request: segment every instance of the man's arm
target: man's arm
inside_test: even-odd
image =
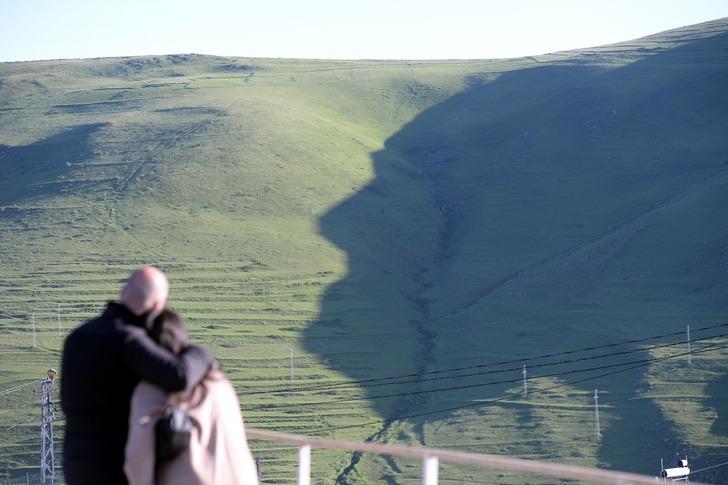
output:
[[[205,349],[195,346],[190,346],[177,356],[155,343],[142,328],[128,328],[129,334],[125,340],[123,350],[123,357],[126,365],[138,374],[141,378],[167,391],[174,392],[194,387],[205,375],[209,369],[213,358]]]

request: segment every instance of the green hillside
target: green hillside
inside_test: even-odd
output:
[[[38,396],[28,383],[59,363],[63,335],[115,298],[123,279],[139,264],[155,263],[167,271],[172,284],[171,304],[188,316],[193,338],[215,352],[237,389],[249,426],[344,439],[419,444],[655,474],[661,462],[687,452],[694,470],[724,461],[728,453],[726,339],[728,302],[728,18],[614,45],[519,59],[470,61],[340,61],[227,58],[195,55],[0,63],[0,431],[0,471],[19,483],[38,473]],[[416,483],[422,467],[418,461],[314,450],[315,483]],[[261,442],[251,442],[267,483],[294,483],[295,450]],[[443,464],[442,483],[551,483],[545,480]],[[601,435],[594,435],[592,394],[599,388]],[[688,323],[694,330],[692,365],[686,360],[683,333]],[[728,479],[723,467],[696,477],[717,483]],[[529,394],[521,397],[521,364],[529,365]],[[598,379],[586,379],[625,368],[617,363],[650,364]],[[664,338],[598,348],[661,334]],[[562,354],[590,346],[591,352]]]

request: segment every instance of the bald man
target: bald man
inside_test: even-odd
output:
[[[63,451],[63,463],[66,482],[70,485],[99,484],[127,484],[123,469],[125,444],[127,440],[130,399],[135,386],[142,380],[150,382],[163,389],[172,392],[193,388],[206,374],[212,362],[211,356],[201,347],[190,346],[177,356],[155,343],[148,335],[152,322],[166,306],[169,287],[165,275],[154,267],[143,267],[133,273],[121,291],[120,303],[110,302],[102,314],[77,328],[67,338],[64,345],[61,378],[61,402],[67,420]]]

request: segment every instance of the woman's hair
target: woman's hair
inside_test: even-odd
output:
[[[166,309],[153,321],[152,328],[149,333],[152,339],[161,346],[178,355],[182,350],[188,346],[188,335],[185,326],[184,319],[176,312],[172,310]]]

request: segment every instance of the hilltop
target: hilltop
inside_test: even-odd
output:
[[[339,61],[231,58],[195,55],[0,63],[0,390],[38,378],[58,362],[62,335],[114,297],[127,272],[141,263],[157,263],[171,275],[173,305],[189,317],[193,338],[210,346],[235,384],[249,425],[347,439],[397,441],[650,473],[679,451],[704,466],[718,462],[727,447],[725,350],[661,361],[601,380],[572,382],[601,372],[562,374],[574,370],[663,357],[683,351],[684,347],[645,348],[683,341],[685,325],[697,328],[695,348],[722,343],[720,325],[728,322],[728,138],[728,20],[722,19],[610,46],[508,60],[440,61]],[[0,450],[0,467],[18,480],[36,465],[35,395],[28,389],[1,396],[7,441]],[[405,482],[421,473],[417,462],[336,453],[314,454],[314,475],[325,482]],[[622,355],[538,369],[534,356],[597,347],[658,335],[669,337],[619,346]],[[253,442],[268,482],[290,481],[294,453]],[[530,395],[474,407],[478,401],[521,392],[520,369],[490,376],[475,371],[503,360],[533,365]],[[467,483],[485,480],[481,471],[444,466],[441,477]],[[388,385],[353,385],[306,392],[300,388],[391,377],[407,376]],[[602,436],[594,437],[591,395],[600,388]],[[462,378],[436,372],[451,368],[469,369]],[[522,483],[523,477],[500,474],[498,483]],[[726,479],[720,469],[700,479]],[[31,332],[33,318],[38,330],[34,347]]]

